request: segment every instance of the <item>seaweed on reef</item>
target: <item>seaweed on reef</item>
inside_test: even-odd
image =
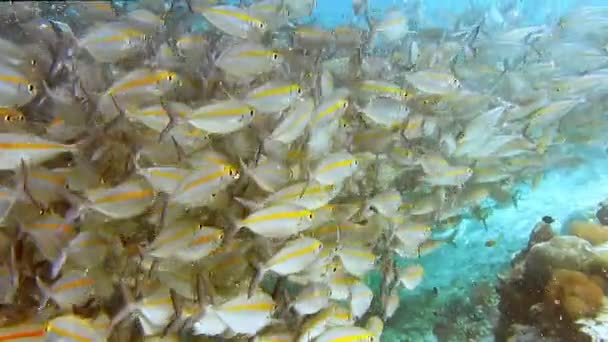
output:
[[[604,294],[602,288],[590,277],[581,272],[561,269],[554,272],[551,279],[545,287],[545,304],[548,310],[547,311],[559,316],[565,315],[570,321],[574,321],[579,318],[592,316],[600,310]]]
[[[604,263],[598,257],[590,242],[586,239],[574,236],[551,236],[544,224],[539,224],[531,234],[528,246],[514,258],[511,270],[500,278],[497,288],[500,298],[500,316],[494,332],[496,341],[522,342],[527,341],[589,341],[589,336],[580,331],[578,321],[582,318],[594,318],[602,309],[605,298],[606,280]],[[596,224],[588,223],[585,227]]]

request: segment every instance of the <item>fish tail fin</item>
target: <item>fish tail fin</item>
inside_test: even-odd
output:
[[[262,280],[264,276],[265,272],[261,264],[254,264],[252,265],[256,270],[250,281],[248,289],[248,298],[251,298],[255,292]]]
[[[238,203],[242,205],[248,209],[252,211],[256,211],[260,209],[261,209],[262,205],[259,204],[259,202],[239,197],[234,197],[234,198]]]
[[[135,302],[131,293],[124,282],[120,282],[120,288],[123,298],[125,302],[125,306],[118,311],[118,313],[113,316],[108,330],[110,334],[116,327],[119,324],[123,321],[137,309]]]
[[[59,274],[65,263],[67,259],[67,252],[66,247],[59,249],[59,253],[58,255],[51,263],[51,278],[56,278]]]
[[[18,287],[19,283],[19,273],[17,265],[17,256],[16,249],[14,243],[12,243],[10,249],[10,256],[8,268],[9,270],[9,280],[12,287],[16,289]]]
[[[458,246],[455,241],[458,233],[458,229],[454,229],[454,231],[449,235],[445,241],[454,247],[458,247]]]
[[[48,285],[43,282],[37,275],[35,279],[36,280],[36,284],[40,290],[41,294],[41,296],[39,304],[39,309],[42,309],[47,305],[48,301],[51,297],[51,290]]]

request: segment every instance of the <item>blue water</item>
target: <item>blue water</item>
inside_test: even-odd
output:
[[[422,14],[429,25],[436,26],[443,26],[453,23],[450,19],[469,11],[471,5],[477,8],[489,7],[493,4],[518,3],[514,5],[519,9],[524,22],[532,25],[536,25],[552,21],[577,6],[584,5],[607,5],[608,1],[604,0],[511,0],[507,1],[487,0],[422,0]],[[339,24],[352,21],[354,17],[350,0],[317,0],[318,5],[314,14],[315,18],[322,24],[330,27]],[[372,14],[380,14],[387,9],[393,7],[399,7],[414,2],[411,0],[370,0],[369,3]]]

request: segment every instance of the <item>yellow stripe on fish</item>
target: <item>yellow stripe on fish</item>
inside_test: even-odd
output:
[[[296,258],[305,255],[310,254],[318,250],[322,245],[319,241],[314,241],[313,243],[305,247],[281,257],[270,261],[273,261],[268,264],[269,267],[275,265],[285,262],[294,258]]]
[[[96,204],[109,203],[123,201],[123,200],[142,199],[153,196],[154,194],[153,190],[139,190],[141,191],[125,192],[126,193],[113,194],[97,199],[93,202]]]
[[[166,80],[171,80],[176,77],[176,73],[171,71],[163,71],[154,73],[152,76],[130,81],[116,87],[109,89],[108,93],[111,95],[124,91],[127,91],[134,88],[141,86],[152,85],[156,84],[161,81]]]
[[[271,214],[248,218],[243,220],[242,223],[244,226],[249,224],[288,218],[286,219],[301,218],[308,218],[312,216],[313,212],[309,210],[297,210],[299,211],[283,212],[275,213]]]

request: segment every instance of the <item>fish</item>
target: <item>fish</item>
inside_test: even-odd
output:
[[[218,29],[229,35],[244,39],[261,36],[266,31],[268,24],[262,19],[254,16],[241,8],[229,5],[220,5],[207,8],[201,13],[205,18]]]
[[[29,165],[37,165],[55,157],[63,153],[72,153],[76,152],[76,146],[68,145],[61,143],[52,141],[30,134],[8,133],[0,133],[0,150],[4,153],[0,156],[1,166],[1,170],[13,170],[20,166],[23,161]]]
[[[100,335],[99,335],[94,326],[92,321],[84,319],[74,315],[65,315],[54,318],[46,324],[46,336],[48,341],[102,341],[105,339]]]
[[[112,188],[104,188],[92,189],[87,192],[86,197],[88,201],[83,206],[83,210],[87,208],[105,215],[114,219],[120,219],[133,217],[141,214],[151,206],[156,195],[153,189],[147,182],[136,179],[128,180]]]
[[[236,333],[250,335],[254,335],[263,328],[270,324],[273,312],[276,308],[276,304],[268,294],[259,291],[249,297],[245,294],[237,296],[222,304],[216,310],[218,315],[225,324]]]
[[[406,289],[411,290],[415,289],[421,282],[424,274],[424,268],[419,265],[411,265],[399,271],[399,281]]]
[[[272,205],[254,212],[242,219],[236,222],[238,227],[246,227],[255,233],[270,238],[285,238],[296,234],[309,228],[314,217],[314,212],[299,206],[286,204],[278,204]]]
[[[270,82],[251,90],[246,96],[244,100],[248,105],[253,107],[261,113],[278,113],[288,108],[302,96],[303,90],[299,84],[280,81],[270,81]]]
[[[375,339],[375,335],[363,328],[352,326],[354,327],[337,327],[329,329],[320,335],[316,340],[326,342],[343,340],[366,341],[373,342]]]
[[[316,283],[311,283],[302,290],[290,304],[290,307],[302,316],[314,314],[320,311],[328,306],[331,295],[331,290],[327,285]]]
[[[186,120],[192,125],[209,133],[216,134],[225,134],[232,133],[244,128],[251,123],[255,116],[256,112],[254,108],[243,102],[235,100],[221,101],[197,108],[193,110]]]

